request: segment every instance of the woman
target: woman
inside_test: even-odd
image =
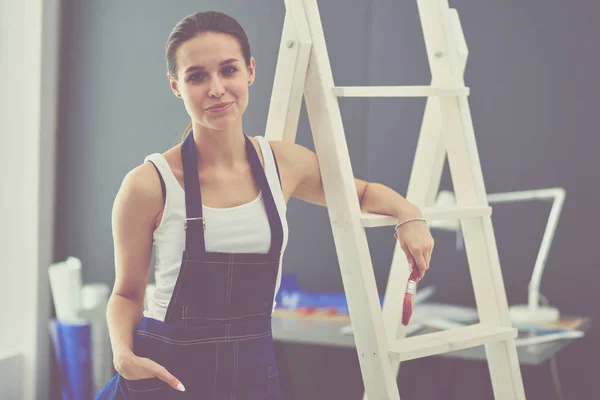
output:
[[[183,103],[191,119],[182,143],[161,154],[153,154],[126,176],[116,198],[113,211],[113,232],[115,249],[116,279],[107,312],[116,375],[98,395],[97,399],[168,399],[172,398],[257,400],[282,399],[273,352],[270,318],[280,279],[281,260],[287,241],[286,202],[293,197],[324,206],[325,201],[317,159],[314,153],[296,144],[245,136],[242,127],[242,116],[248,104],[248,91],[255,78],[255,64],[246,35],[235,20],[221,13],[207,12],[191,15],[179,22],[170,35],[166,50],[168,77],[172,91]],[[421,277],[428,268],[434,241],[418,209],[386,186],[356,179],[356,187],[363,211],[392,215],[409,222],[398,227],[396,233],[410,262],[418,267]],[[156,289],[143,313],[142,308],[153,248],[156,256],[155,276]]]

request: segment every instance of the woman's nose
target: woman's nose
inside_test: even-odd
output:
[[[225,89],[219,77],[216,77],[212,79],[211,80],[209,92],[209,97],[220,97],[225,93]]]

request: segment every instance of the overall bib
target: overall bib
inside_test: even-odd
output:
[[[183,383],[187,391],[179,392],[158,379],[127,380],[117,374],[97,395],[96,400],[167,400],[171,399],[218,400],[283,400],[274,353],[271,330],[271,317],[283,239],[283,227],[266,176],[254,147],[245,135],[246,149],[254,178],[262,192],[271,231],[271,244],[268,254],[250,253],[227,253],[209,252],[205,250],[204,230],[211,227],[204,224],[196,151],[193,136],[191,132],[182,145],[186,214],[185,228],[186,232],[185,247],[180,270],[164,321],[143,317],[134,335],[134,352],[137,356],[150,358],[163,366]]]

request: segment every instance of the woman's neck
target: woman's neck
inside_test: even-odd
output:
[[[194,131],[194,140],[198,153],[198,162],[199,166],[212,168],[213,167],[224,167],[229,168],[233,167],[241,162],[245,162],[247,158],[245,143],[245,136],[241,128],[224,131],[217,131],[208,129],[201,127],[197,127]]]

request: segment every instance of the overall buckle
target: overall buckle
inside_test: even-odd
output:
[[[203,229],[207,228],[206,227],[205,217],[194,217],[192,218],[185,218],[184,223],[184,230],[187,230],[188,221],[191,221],[202,220]]]

